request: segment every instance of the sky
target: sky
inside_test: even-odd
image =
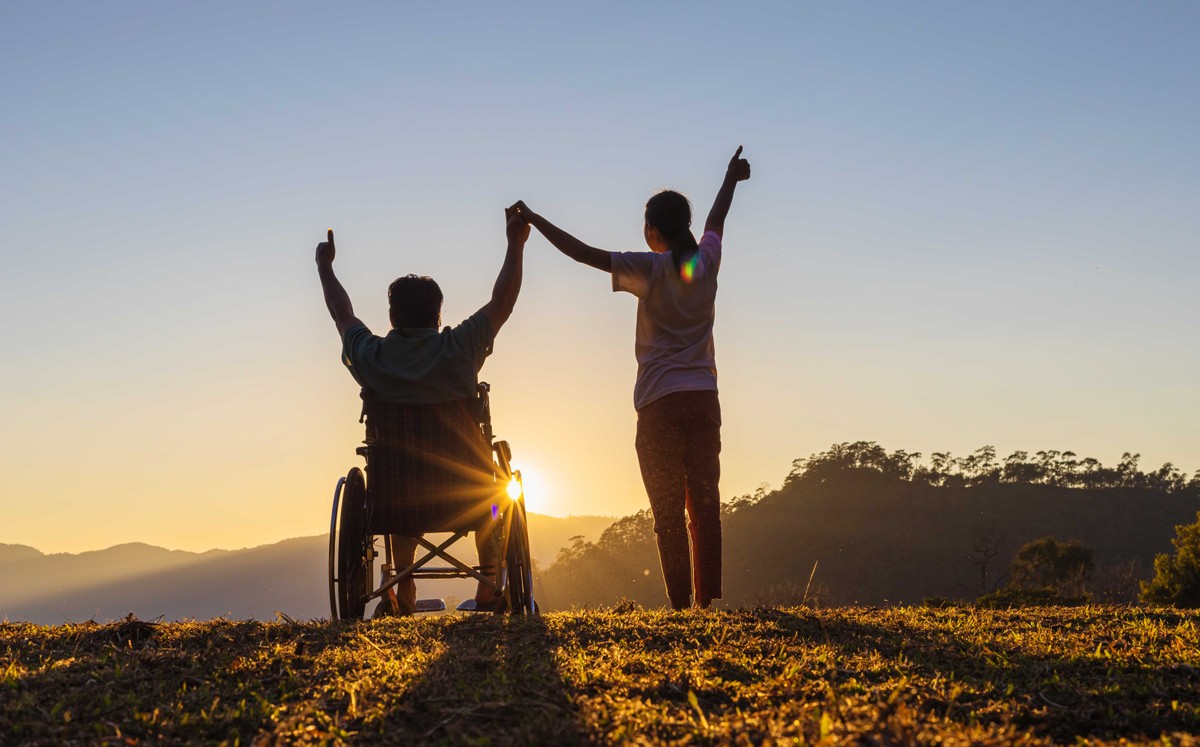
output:
[[[364,322],[385,334],[387,284],[410,271],[435,277],[445,293],[444,321],[454,325],[486,303],[504,254],[503,208],[518,199],[590,244],[611,250],[642,250],[642,205],[660,187],[684,191],[702,222],[735,147],[742,145],[754,176],[739,186],[726,227],[715,333],[723,415],[722,497],[780,485],[796,460],[844,441],[867,440],[910,452],[1067,449],[1114,464],[1128,450],[1148,465],[1200,469],[1200,293],[1200,44],[1200,5],[1185,3],[840,3],[534,4],[120,3],[13,4],[0,31],[0,252],[0,541],[71,553],[135,540],[180,549],[238,548],[326,532],[335,480],[359,463],[358,389],[339,361],[339,339],[323,304],[312,253],[328,226],[337,231],[337,270]],[[633,446],[633,296],[612,293],[606,275],[568,260],[535,233],[527,243],[523,292],[481,375],[493,388],[493,424],[526,474],[531,511],[621,516],[647,507]]]

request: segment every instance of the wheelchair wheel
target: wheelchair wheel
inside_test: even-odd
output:
[[[506,552],[507,578],[507,609],[514,614],[536,614],[538,610],[534,599],[532,565],[530,554],[526,513],[523,500],[516,500],[512,505],[513,514],[508,532]]]
[[[338,620],[361,620],[365,610],[366,598],[370,591],[370,561],[368,557],[371,541],[366,529],[366,488],[363,472],[357,466],[347,474],[342,492],[337,540],[337,557],[336,561]]]

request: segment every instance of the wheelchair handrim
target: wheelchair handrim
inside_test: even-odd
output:
[[[330,537],[328,561],[328,568],[329,590],[331,610],[331,620],[339,619],[337,604],[336,584],[340,581],[336,576],[337,570],[336,566],[337,532],[338,528],[339,508],[342,490],[346,480],[343,475],[337,482],[334,493],[330,529]]]

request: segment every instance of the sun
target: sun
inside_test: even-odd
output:
[[[525,496],[526,511],[536,513],[543,513],[549,510],[552,504],[550,487],[546,481],[543,472],[533,464],[513,462],[512,467],[521,472]]]

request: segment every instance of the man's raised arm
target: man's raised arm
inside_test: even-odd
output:
[[[480,309],[488,318],[491,324],[493,335],[497,333],[510,316],[514,308],[522,284],[523,262],[523,249],[530,232],[529,223],[516,211],[515,206],[505,209],[507,246],[504,262],[494,286],[491,300]]]
[[[355,317],[350,298],[333,271],[333,263],[335,256],[334,232],[329,228],[326,242],[319,243],[316,249],[316,261],[324,295],[325,302],[338,330],[339,336],[343,336],[346,330],[362,322]]]
[[[749,179],[750,175],[750,166],[747,160],[740,158],[743,146],[739,146],[729,163],[725,177],[721,187],[718,192],[705,224],[705,232],[711,231],[723,236],[724,222],[730,208],[737,182]]]

